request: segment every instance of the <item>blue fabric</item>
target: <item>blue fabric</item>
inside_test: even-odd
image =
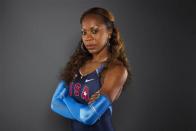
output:
[[[69,85],[64,81],[60,81],[54,94],[52,100],[51,105],[51,109],[55,112],[64,117],[72,120],[72,131],[91,131],[89,130],[98,131],[112,131],[114,130],[112,126],[112,106],[109,100],[106,96],[102,96],[95,101],[89,105],[87,103],[89,99],[96,91],[100,89],[101,85],[99,73],[101,72],[104,66],[104,65],[99,66],[95,71],[83,76],[82,76],[79,71],[75,76],[74,80]]]
[[[94,93],[100,89],[101,85],[99,73],[101,72],[104,66],[102,63],[97,69],[90,73],[84,76],[81,75],[79,71],[75,74],[76,77],[74,79],[70,84],[69,89],[69,96],[73,97],[73,98],[79,102],[84,104],[88,104],[89,99]]]
[[[51,105],[51,107],[52,111],[53,111],[58,114],[62,116],[70,119],[74,119],[74,118],[70,112],[69,111],[62,98],[67,96],[68,92],[68,86],[67,88],[64,81],[60,81],[58,85],[52,98]]]
[[[96,123],[91,126],[87,125],[84,125],[83,123],[76,121],[72,121],[71,124],[72,131],[114,131],[112,124],[112,120],[111,122],[112,118],[111,113],[109,109],[106,110],[106,111]]]
[[[89,105],[81,104],[77,102],[72,98],[68,96],[63,98],[63,100],[67,106],[67,107],[71,113],[74,118],[80,122],[87,125],[93,125],[103,114],[108,108],[109,107],[111,103],[107,97],[103,95],[100,96],[100,97],[90,104]]]
[[[71,97],[67,95],[67,84],[63,81],[61,81],[58,85],[56,90],[53,96],[51,105],[51,109],[55,112],[65,117],[70,119],[77,120],[82,123],[84,124],[91,125],[95,123],[109,107],[111,103],[107,97],[102,95],[97,99],[95,101],[88,105],[84,104],[81,104],[77,102]]]
[[[69,88],[69,96],[73,98],[78,102],[83,104],[87,104],[88,101],[91,96],[97,91],[101,88],[100,75],[105,65],[103,64],[101,64],[96,70],[84,76],[78,71],[75,75],[75,76],[74,80],[70,83]],[[72,120],[72,131],[114,131],[112,124],[112,105],[109,106],[109,107],[103,114],[94,124],[90,126],[82,123],[76,120]],[[85,93],[86,95],[87,94],[85,98],[84,95],[85,90],[86,91],[88,93]],[[94,80],[91,80],[92,79]]]

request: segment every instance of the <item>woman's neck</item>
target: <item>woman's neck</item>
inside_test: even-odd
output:
[[[105,49],[104,49],[101,51],[95,54],[91,54],[93,55],[93,57],[91,61],[92,62],[101,62],[106,61],[109,57],[110,54],[109,53],[106,47]]]

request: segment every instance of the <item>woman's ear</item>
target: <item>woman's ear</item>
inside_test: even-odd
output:
[[[109,32],[108,35],[109,40],[111,38],[111,34],[113,33]]]
[[[108,30],[108,37],[110,40],[112,33],[112,29]]]

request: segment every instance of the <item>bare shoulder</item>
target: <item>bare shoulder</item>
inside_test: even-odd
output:
[[[101,91],[109,97],[111,101],[114,101],[119,95],[127,78],[127,74],[128,75],[126,67],[124,66],[122,62],[116,61],[111,64],[107,66],[109,66],[106,72],[105,73],[102,87]]]
[[[115,78],[115,76],[119,76],[124,77],[122,76],[127,76],[127,69],[126,68],[121,61],[117,60],[115,61],[111,64],[110,64],[106,73],[106,74],[110,74],[111,75],[112,74]]]

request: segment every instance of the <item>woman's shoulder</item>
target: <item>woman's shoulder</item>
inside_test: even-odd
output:
[[[124,65],[120,60],[114,60],[114,61],[110,63],[107,65],[107,69],[103,72],[101,80],[102,79],[104,79],[108,77],[109,78],[123,76],[123,75],[126,76],[127,74],[127,69]]]
[[[120,60],[116,60],[114,61],[108,65],[108,70],[107,71],[110,75],[113,74],[114,74],[115,77],[117,74],[120,75],[125,75],[126,77],[127,73],[127,69],[124,65]]]
[[[120,93],[127,78],[127,74],[128,75],[126,67],[124,66],[122,62],[118,61],[116,61],[112,62],[109,66],[108,64],[108,68],[105,74],[105,76],[103,82],[102,90],[101,91],[109,96],[110,100],[113,101],[119,96],[119,92]]]
[[[107,69],[112,70],[115,68],[116,69],[126,69],[126,68],[123,63],[124,62],[122,62],[119,60],[115,60],[107,66],[110,67]]]

